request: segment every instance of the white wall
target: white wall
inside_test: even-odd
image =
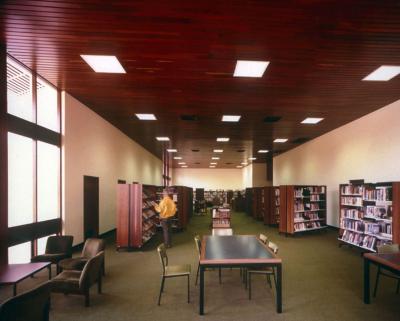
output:
[[[243,189],[243,177],[241,169],[213,169],[201,168],[197,169],[183,168],[173,169],[173,174],[172,185],[180,185],[187,186],[195,188],[216,189]]]
[[[346,183],[351,179],[364,179],[368,182],[400,181],[400,100],[330,132],[279,156],[274,158],[274,185],[297,184],[310,184],[327,185],[328,191],[328,225],[339,226],[339,183]]]
[[[162,185],[162,161],[157,158],[105,120],[67,93],[62,93],[63,117],[63,136],[62,141],[63,163],[63,201],[64,225],[65,233],[74,235],[74,245],[83,241],[83,176],[86,175],[99,177],[99,199],[100,234],[115,228],[116,216],[116,187],[118,178],[129,182],[136,181],[142,183],[158,185]]]
[[[272,182],[267,180],[267,165],[264,163],[253,163],[252,166],[252,187],[258,187],[271,186]]]

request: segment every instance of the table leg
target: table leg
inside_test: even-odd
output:
[[[364,256],[364,302],[365,304],[369,304],[370,302],[370,261],[366,258]]]
[[[13,286],[13,296],[16,296],[17,294],[17,283],[14,283]]]
[[[282,311],[282,266],[283,265],[279,264],[276,266],[277,276],[276,289],[277,295],[276,299],[277,309],[277,313],[281,313]]]
[[[52,277],[51,265],[48,267],[49,279],[50,281]]]
[[[204,269],[201,265],[200,267],[200,296],[199,309],[199,313],[200,315],[204,315]]]

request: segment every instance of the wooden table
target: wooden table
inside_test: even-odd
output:
[[[21,281],[25,279],[46,268],[49,268],[49,279],[51,279],[51,269],[50,271],[51,263],[49,262],[41,262],[37,263],[13,264],[11,264],[0,266],[0,285],[13,285],[13,295],[15,296],[17,293],[17,284]]]
[[[398,253],[383,254],[373,253],[365,253],[364,256],[364,303],[369,305],[370,301],[370,263],[374,264],[395,274],[400,275],[400,252]]]
[[[277,272],[276,299],[276,308],[278,313],[282,313],[282,260],[279,258],[255,236],[245,235],[236,235],[232,236],[203,236],[200,263],[200,294],[199,311],[200,315],[204,315],[204,272],[206,268],[215,268],[238,267],[248,268],[253,266],[266,265],[276,267]]]

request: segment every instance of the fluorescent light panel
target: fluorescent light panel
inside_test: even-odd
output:
[[[175,156],[174,159],[177,160],[181,160],[182,158],[183,157]]]
[[[316,124],[323,120],[325,118],[319,118],[309,117],[305,119],[300,123],[305,124]]]
[[[176,153],[177,151],[177,149],[167,149],[166,148],[167,152],[172,153]]]
[[[117,56],[99,55],[80,55],[83,60],[96,72],[101,73],[126,73],[126,72],[116,57]]]
[[[261,150],[263,149],[259,150],[258,149],[258,153],[267,153],[270,151],[268,150]]]
[[[189,166],[185,165],[180,166],[183,168],[187,168]]]
[[[179,165],[186,165],[186,163],[184,162],[178,162]]]
[[[169,141],[170,140],[169,137],[157,137],[155,138],[159,141]]]
[[[139,114],[135,114],[138,119],[141,120],[157,120],[154,114],[141,114],[137,113]]]
[[[210,159],[215,160],[219,160],[221,158],[219,157],[213,157]]]
[[[262,77],[266,69],[269,64],[269,61],[254,61],[242,60],[238,60],[236,64],[235,70],[234,73],[234,77],[253,77],[258,78]]]
[[[284,143],[288,141],[288,139],[286,138],[278,138],[274,140],[274,143]]]
[[[215,168],[215,166],[214,165],[210,165],[209,168]]]
[[[250,157],[247,159],[252,160],[256,160],[256,158],[254,157]]]
[[[226,137],[219,137],[215,140],[218,142],[229,142],[230,138]]]
[[[217,163],[215,162],[211,162],[210,165],[217,165]]]
[[[222,121],[225,122],[238,122],[240,120],[241,116],[239,115],[223,115],[222,117]]]
[[[213,152],[216,153],[223,153],[223,150],[221,149],[214,149]]]
[[[237,168],[241,168],[243,167],[239,165],[237,166],[235,167]]]
[[[361,80],[365,81],[388,81],[400,74],[400,66],[399,66],[382,65],[374,71]]]
[[[246,162],[242,162],[241,165],[248,165],[248,163]]]

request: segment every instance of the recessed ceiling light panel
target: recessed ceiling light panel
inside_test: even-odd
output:
[[[184,162],[178,162],[179,165],[186,165],[186,163]]]
[[[126,72],[116,57],[117,56],[97,55],[80,55],[83,60],[96,72],[101,73],[126,73]]]
[[[248,160],[256,160],[256,158],[254,157],[249,157]]]
[[[155,138],[159,141],[169,141],[170,140],[169,137],[157,137]]]
[[[284,143],[288,141],[288,139],[286,138],[278,138],[274,140],[274,143]]]
[[[248,165],[248,163],[246,162],[242,162],[241,165]]]
[[[223,150],[221,149],[214,149],[213,152],[216,153],[223,153]]]
[[[182,165],[181,168],[187,168],[189,166],[185,165]]]
[[[167,152],[172,153],[176,153],[177,151],[177,149],[167,149]]]
[[[214,165],[210,165],[209,168],[215,168],[215,166]]]
[[[399,66],[382,65],[382,66],[378,68],[374,71],[361,80],[365,81],[388,81],[400,74],[400,66]]]
[[[225,122],[238,122],[240,120],[241,116],[237,115],[223,115],[222,117],[222,121]]]
[[[177,160],[181,160],[182,158],[183,157],[175,156],[174,159]]]
[[[217,165],[217,163],[215,162],[211,162],[210,165]]]
[[[154,114],[135,114],[138,119],[141,120],[157,120]]]
[[[325,118],[319,118],[309,117],[305,119],[300,123],[305,124],[316,124],[323,120]]]
[[[213,157],[210,159],[215,160],[219,160],[221,158],[219,157]]]
[[[230,138],[226,137],[219,137],[215,140],[218,142],[229,142]]]
[[[260,149],[259,151],[258,149],[258,153],[267,153],[270,151],[268,150],[264,150]]]
[[[236,64],[236,65],[234,73],[234,77],[253,77],[258,78],[262,77],[266,69],[269,64],[269,61],[256,61],[242,60],[238,60]]]
[[[239,165],[237,166],[236,167],[236,168],[240,168],[244,167]]]

